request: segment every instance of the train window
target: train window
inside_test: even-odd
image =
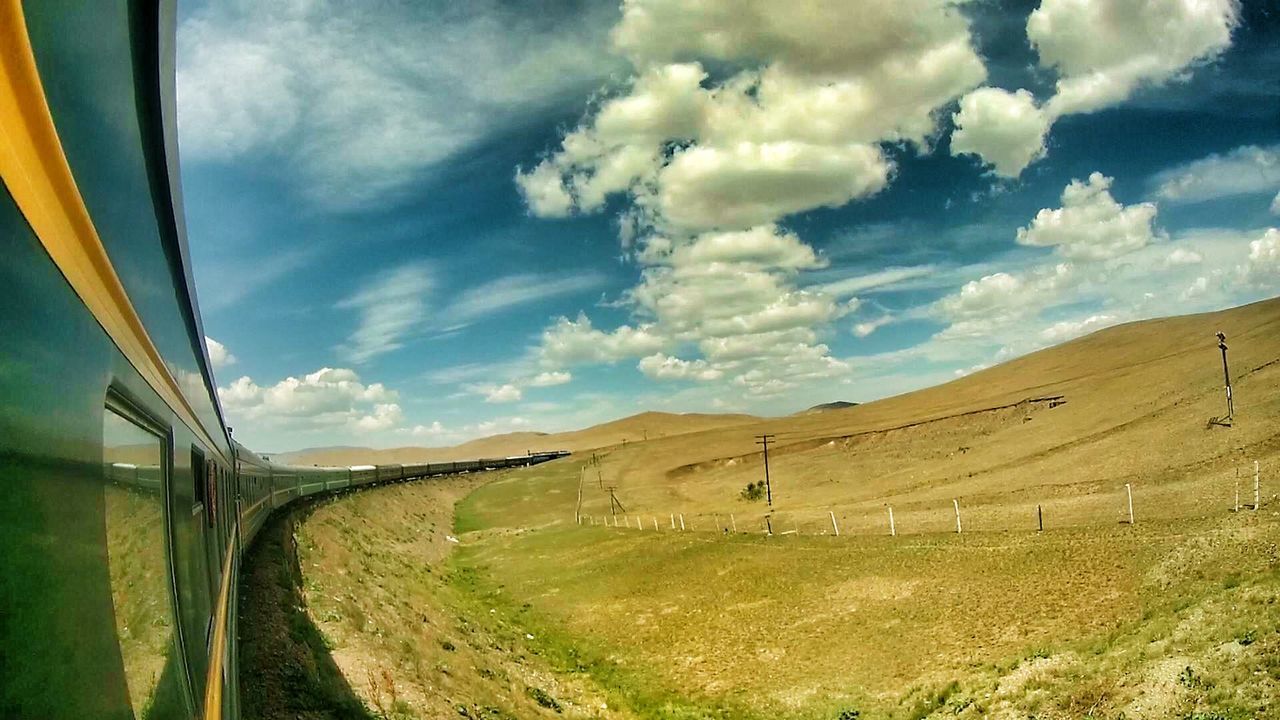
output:
[[[217,493],[219,473],[219,469],[216,463],[209,462],[205,474],[206,518],[207,524],[210,528],[214,527],[217,510]]]
[[[136,718],[154,718],[184,715],[186,701],[178,679],[183,671],[177,647],[165,513],[168,466],[167,440],[109,407],[104,414],[104,505],[107,555],[112,604],[123,672],[130,702]]]
[[[205,474],[206,473],[205,460],[203,453],[193,445],[191,450],[192,456],[192,460],[191,464],[194,490],[194,504],[202,506],[206,506],[207,496]]]

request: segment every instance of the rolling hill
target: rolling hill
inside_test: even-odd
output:
[[[484,457],[503,457],[544,450],[567,450],[574,452],[661,438],[756,422],[760,419],[751,415],[646,412],[583,429],[558,433],[517,432],[485,437],[448,447],[404,447],[380,450],[352,447],[320,448],[275,454],[272,460],[297,465],[339,465],[443,461]]]

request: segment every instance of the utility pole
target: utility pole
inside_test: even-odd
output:
[[[771,487],[769,474],[768,455],[768,446],[770,441],[774,440],[775,436],[771,434],[762,434],[756,436],[756,444],[763,446],[763,455],[766,487],[767,499],[767,503],[771,508],[772,504]]]
[[[615,524],[616,522],[616,514],[618,510],[620,510],[625,513],[626,512],[625,508],[620,501],[617,500],[615,494],[615,486],[610,486],[608,489],[610,494],[611,512],[615,517]]]
[[[1228,347],[1225,341],[1225,334],[1220,331],[1215,334],[1218,340],[1218,346],[1221,352],[1224,376],[1226,399],[1228,411],[1223,424],[1230,425],[1233,421],[1234,410],[1233,405],[1233,398],[1227,356]]]

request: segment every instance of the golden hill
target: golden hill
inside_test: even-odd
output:
[[[558,433],[516,432],[481,438],[450,447],[404,447],[381,450],[347,447],[314,449],[274,455],[272,460],[299,465],[321,465],[388,464],[412,462],[426,462],[522,455],[532,451],[563,450],[578,452],[614,445],[652,440],[716,428],[736,426],[758,421],[753,415],[645,412],[583,429]]]
[[[1276,452],[1280,442],[1280,298],[1217,312],[1118,325],[939,386],[844,409],[761,420],[612,447],[600,469],[600,485],[613,484],[631,506],[663,514],[682,511],[712,515],[744,510],[738,493],[747,483],[763,478],[762,459],[754,435],[769,432],[777,436],[770,453],[775,510],[822,518],[832,506],[853,525],[883,525],[884,505],[892,504],[919,528],[946,529],[952,498],[961,498],[978,517],[989,506],[1055,504],[1056,521],[1087,519],[1115,511],[1115,495],[1127,483],[1141,486],[1142,506],[1158,505],[1162,514],[1195,514],[1207,503],[1228,501],[1228,476],[1258,456]],[[1208,420],[1225,414],[1221,362],[1214,332],[1227,333],[1235,392],[1236,423],[1230,428],[1210,426]],[[608,497],[588,497],[587,511],[604,512]]]

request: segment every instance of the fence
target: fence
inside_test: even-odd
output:
[[[722,534],[810,535],[886,535],[1015,531],[1039,532],[1058,528],[1107,525],[1134,525],[1149,521],[1202,516],[1220,511],[1231,512],[1257,511],[1263,504],[1261,463],[1256,461],[1237,474],[1232,485],[1219,479],[1144,485],[1140,483],[1090,483],[1069,494],[1059,487],[1028,489],[1002,496],[979,496],[971,500],[938,496],[877,504],[864,502],[853,508],[813,507],[763,512],[757,508],[720,512],[660,512],[650,509],[591,514],[576,508],[575,521],[581,525],[653,532],[710,532]],[[1046,497],[1033,498],[1038,491]]]

